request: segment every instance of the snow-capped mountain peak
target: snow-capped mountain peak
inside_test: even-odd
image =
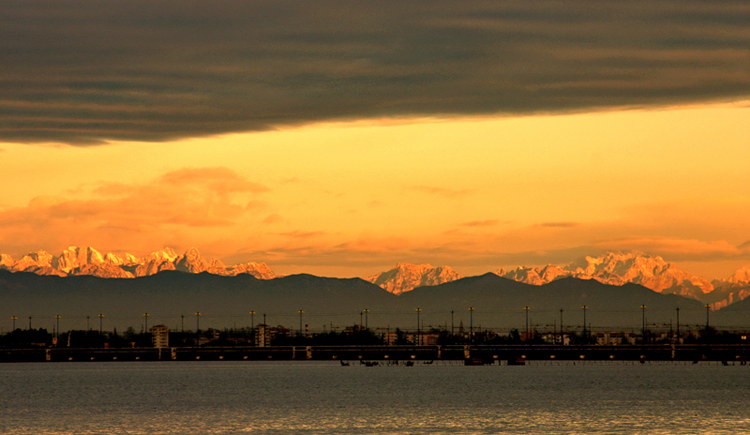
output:
[[[688,273],[665,261],[659,256],[651,256],[638,252],[610,252],[597,258],[589,256],[565,266],[548,265],[542,268],[520,267],[504,274],[504,277],[531,284],[540,285],[562,277],[574,277],[584,279],[594,279],[603,283],[615,285],[622,285],[626,283],[637,283],[658,292],[675,293],[695,297],[714,290],[714,286],[706,279]]]
[[[735,284],[744,284],[742,285],[750,284],[750,267],[746,266],[736,271],[732,276],[727,279],[728,282]]]
[[[250,263],[228,266],[216,259],[206,260],[197,248],[191,248],[181,255],[177,254],[175,250],[169,247],[153,252],[145,257],[139,258],[131,254],[121,254],[109,253],[103,255],[92,247],[82,248],[75,246],[69,246],[58,256],[54,256],[45,251],[39,251],[27,254],[17,261],[7,254],[0,254],[0,269],[6,269],[15,272],[31,272],[43,275],[91,275],[106,278],[129,278],[152,275],[165,270],[178,270],[190,273],[208,272],[214,274],[232,276],[244,273],[250,274],[260,279],[270,279],[277,277],[265,263]]]
[[[463,277],[457,273],[449,266],[444,266],[434,267],[429,264],[422,264],[418,265],[407,263],[397,263],[393,268],[387,271],[365,278],[364,279],[375,284],[388,291],[395,294],[400,294],[421,286],[432,286],[456,280]]]

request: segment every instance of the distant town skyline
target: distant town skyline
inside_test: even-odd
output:
[[[366,276],[399,262],[450,265],[465,276],[521,265],[559,264],[609,251],[638,251],[660,256],[697,276],[726,277],[750,262],[750,171],[746,170],[750,155],[750,75],[746,25],[750,7],[733,1],[601,4],[585,1],[575,5],[436,1],[428,7],[412,2],[331,5],[291,2],[287,5],[230,2],[205,8],[164,1],[142,3],[58,3],[42,0],[36,3],[9,1],[0,20],[1,89],[0,166],[4,184],[0,205],[0,251],[16,257],[41,249],[56,253],[71,245],[144,255],[168,245],[181,252],[192,246],[227,263],[266,262],[278,274],[309,273],[324,276]]]

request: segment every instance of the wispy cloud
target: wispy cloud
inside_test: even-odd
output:
[[[37,244],[46,249],[66,246],[71,243],[85,243],[113,250],[121,250],[134,245],[136,240],[142,242],[146,249],[152,249],[153,239],[179,247],[193,240],[193,235],[216,229],[226,229],[235,225],[250,212],[244,204],[248,197],[255,197],[270,190],[261,184],[249,181],[226,168],[186,168],[167,173],[145,184],[104,183],[82,197],[39,196],[32,199],[27,206],[0,211],[0,246],[15,246],[21,241],[27,245]]]
[[[273,224],[278,223],[283,221],[283,220],[282,216],[276,213],[274,213],[267,216],[263,219],[263,223],[268,224]]]
[[[468,189],[457,190],[439,187],[429,186],[412,186],[407,188],[409,190],[435,195],[442,196],[448,198],[455,198],[467,195],[473,192],[472,190]]]
[[[296,184],[303,183],[303,182],[300,178],[296,177],[290,177],[280,180],[281,185],[282,184]]]
[[[537,227],[550,228],[569,228],[578,226],[580,224],[576,222],[567,222],[564,221],[560,222],[544,222],[536,225]]]
[[[295,239],[306,239],[321,236],[326,233],[322,231],[301,231],[295,230],[295,231],[279,233],[279,235]]]
[[[724,240],[717,240],[709,241],[672,237],[628,237],[617,239],[606,240],[596,243],[601,248],[605,248],[609,250],[640,251],[660,256],[673,261],[716,261],[721,260],[750,258],[750,246],[735,246]]]
[[[465,222],[460,224],[460,226],[471,227],[485,227],[496,226],[498,225],[500,221],[496,219],[492,219],[494,220],[482,220]]]
[[[0,140],[22,142],[63,142],[80,145],[101,143],[114,139],[156,141],[243,131],[255,131],[324,120],[435,115],[518,114],[595,110],[608,107],[655,106],[748,98],[750,81],[747,73],[749,4],[732,0],[682,0],[611,2],[588,0],[565,4],[551,1],[451,1],[312,2],[297,0],[278,2],[213,2],[186,7],[180,0],[104,2],[8,0],[0,17],[1,90]]]

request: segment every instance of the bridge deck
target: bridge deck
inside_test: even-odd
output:
[[[393,361],[416,360],[460,360],[478,363],[490,363],[496,361],[520,362],[527,361],[697,361],[734,361],[745,363],[750,355],[750,345],[731,345],[708,344],[704,345],[665,345],[627,346],[575,345],[571,346],[553,345],[397,346],[285,346],[263,347],[203,347],[103,349],[99,348],[50,348],[0,349],[0,362],[127,361],[247,360],[252,361],[327,360],[370,360]]]

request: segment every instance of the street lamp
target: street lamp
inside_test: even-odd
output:
[[[299,335],[303,335],[302,331],[302,325],[303,319],[302,321],[302,316],[304,313],[304,311],[302,310],[298,310],[300,324],[299,331]]]
[[[646,324],[645,319],[645,312],[647,308],[648,307],[644,304],[639,307],[642,309],[642,341],[644,345],[646,342],[646,333],[645,328]]]
[[[143,314],[144,320],[144,332],[148,333],[148,321],[149,313],[145,313]]]
[[[473,344],[473,315],[474,309],[473,307],[469,307],[468,310],[470,313],[470,344]]]
[[[529,337],[529,312],[530,308],[527,306],[524,307],[526,320],[525,323],[525,340],[523,341],[528,341]]]
[[[201,312],[197,312],[195,313],[196,319],[196,346],[200,347],[200,329],[199,325],[200,317],[202,314]]]
[[[451,339],[453,339],[454,331],[454,310],[451,310]]]
[[[368,314],[370,311],[369,309],[365,309],[363,310],[365,317],[365,330],[368,331],[369,331],[368,320]]]
[[[564,340],[563,323],[563,313],[564,311],[561,307],[560,312],[560,344],[564,344]]]
[[[254,311],[250,311],[249,313],[251,316],[251,332],[250,330],[252,342],[254,345],[255,341],[255,331],[254,316],[256,312]]]
[[[99,326],[99,330],[100,336],[103,332],[103,324],[102,324],[104,316],[103,314],[99,314],[98,316],[99,320],[100,328]]]
[[[709,327],[709,314],[710,306],[709,304],[705,304],[706,312],[706,331],[708,331]]]
[[[420,314],[422,310],[420,308],[416,308],[417,318],[417,341],[417,345],[419,345],[421,341],[420,338],[421,333]]]
[[[587,336],[586,321],[586,315],[587,305],[583,305],[582,307],[583,313],[583,332],[584,340]]]

